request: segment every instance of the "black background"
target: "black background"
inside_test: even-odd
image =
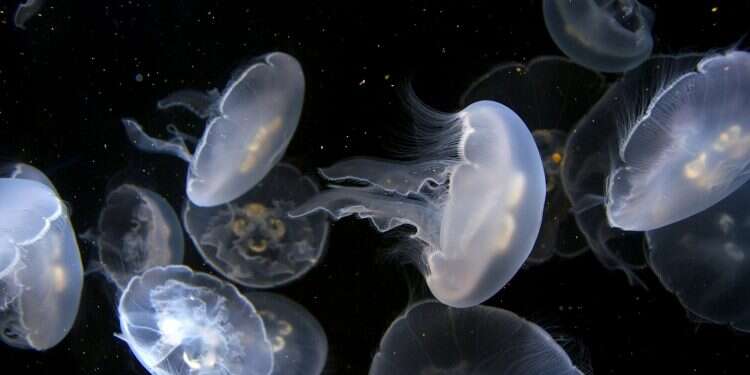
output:
[[[259,54],[275,50],[288,52],[300,60],[306,73],[307,89],[302,119],[285,159],[311,175],[316,168],[351,155],[387,156],[385,143],[408,122],[394,86],[411,77],[418,95],[429,105],[447,111],[457,111],[459,95],[475,77],[499,62],[525,61],[541,55],[560,54],[545,30],[540,1],[461,1],[447,5],[416,1],[333,4],[313,4],[309,2],[164,0],[160,1],[49,1],[41,14],[28,22],[26,32],[13,27],[11,20],[17,1],[1,0],[0,15],[0,158],[29,162],[46,172],[73,209],[73,224],[79,233],[94,225],[110,179],[124,170],[145,172],[151,185],[179,209],[183,200],[185,165],[178,160],[141,154],[129,147],[119,121],[122,116],[134,116],[155,134],[165,123],[155,109],[156,100],[179,88],[223,88],[233,69]],[[554,259],[543,265],[524,269],[487,304],[506,308],[541,325],[564,342],[577,364],[598,374],[627,374],[659,371],[674,374],[746,374],[750,365],[750,337],[722,326],[696,323],[648,271],[642,275],[650,289],[629,286],[623,274],[604,270],[590,253],[571,260]],[[387,326],[414,299],[424,295],[420,274],[387,254],[394,243],[392,236],[380,236],[367,222],[349,219],[333,224],[327,255],[317,267],[297,282],[277,290],[305,306],[324,326],[330,345],[326,374],[364,374]],[[125,344],[112,336],[118,330],[112,292],[100,277],[86,277],[81,308],[73,331],[56,347],[42,354],[0,346],[0,374],[145,374]],[[700,52],[730,46],[748,32],[749,1],[645,1],[656,11],[656,53]],[[186,237],[186,263],[199,270],[210,271],[200,260]],[[92,260],[92,247],[82,244],[84,264]],[[199,134],[204,124],[193,120],[192,133]]]

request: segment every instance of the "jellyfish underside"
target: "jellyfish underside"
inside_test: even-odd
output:
[[[355,182],[361,186],[336,186],[321,193],[292,212],[291,216],[300,216],[319,210],[327,212],[335,219],[351,215],[370,219],[381,233],[407,223],[417,229],[412,238],[419,240],[424,248],[417,262],[435,296],[446,304],[463,307],[475,305],[495,294],[515,273],[528,256],[539,229],[545,194],[543,167],[533,139],[523,123],[511,110],[496,102],[482,101],[471,105],[458,114],[445,119],[445,144],[459,143],[460,158],[426,159],[410,162],[397,162],[358,158],[343,161],[320,171],[323,177],[334,182]],[[458,134],[458,142],[451,134]]]
[[[460,309],[451,308],[434,301],[424,301],[411,307],[391,324],[382,339],[369,371],[369,375],[380,375],[419,374],[424,375],[503,374],[512,375],[581,374],[561,347],[540,327],[506,310],[483,306]]]

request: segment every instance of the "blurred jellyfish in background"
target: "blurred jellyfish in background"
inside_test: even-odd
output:
[[[750,262],[750,213],[747,209],[747,204],[750,200],[750,184],[745,184],[729,196],[712,207],[685,220],[648,232],[647,237],[649,248],[649,264],[666,288],[675,294],[686,309],[702,319],[721,324],[728,324],[739,330],[750,332]]]
[[[321,373],[325,365],[328,351],[328,345],[325,333],[316,319],[305,308],[293,301],[279,294],[263,292],[252,292],[244,294],[253,303],[264,322],[265,328],[274,353],[274,364],[273,375],[317,375]]]
[[[560,49],[575,62],[591,69],[603,72],[623,72],[635,68],[650,56],[653,46],[652,28],[654,21],[654,14],[649,8],[634,0],[543,0],[544,19],[549,34]]]
[[[269,375],[273,368],[273,353],[261,318],[252,304],[232,285],[210,275],[193,271],[186,266],[172,265],[164,267],[155,267],[131,279],[120,298],[118,310],[122,333],[118,336],[126,342],[139,361],[151,374],[160,375],[191,374]]]
[[[298,218],[290,218],[287,213],[319,192],[314,182],[300,173],[296,168],[288,164],[280,163],[275,167],[252,189],[236,200],[216,207],[199,207],[188,201],[183,212],[183,218],[186,229],[204,260],[223,275],[234,282],[253,288],[271,288],[291,282],[308,272],[322,258],[327,242],[329,224],[324,214],[320,213]]]
[[[174,137],[167,141],[149,137],[137,122],[127,118],[122,122],[130,139],[140,150],[173,155],[189,162],[186,191],[193,204],[204,207],[220,205],[236,199],[256,185],[281,158],[296,129],[301,113],[304,96],[304,76],[299,62],[292,56],[279,52],[273,52],[253,60],[248,68],[242,70],[232,78],[223,93],[219,97],[214,90],[205,95],[193,90],[180,91],[159,102],[159,108],[184,107],[208,119],[204,134],[198,141],[193,155],[184,142],[192,139],[177,131],[173,131]]]
[[[579,375],[583,373],[573,365],[567,354],[548,333],[535,324],[526,320],[507,310],[485,306],[477,306],[466,309],[456,309],[441,304],[436,301],[424,301],[412,306],[391,324],[382,339],[369,371],[369,375],[392,375],[485,374],[524,375]]]
[[[404,162],[359,158],[344,160],[320,171],[323,177],[337,183],[356,183],[362,186],[336,186],[321,193],[292,212],[292,216],[301,216],[318,211],[326,211],[336,220],[351,215],[371,220],[379,231],[384,232],[405,224],[417,228],[410,238],[416,241],[420,250],[413,260],[424,275],[431,292],[442,302],[459,308],[478,304],[494,295],[513,277],[531,252],[540,227],[546,191],[542,162],[532,136],[524,123],[511,109],[497,102],[487,101],[474,102],[456,114],[440,113],[421,105],[411,91],[409,99],[416,118],[420,158]]]
[[[504,104],[516,112],[530,129],[542,157],[545,172],[547,191],[541,230],[527,263],[541,263],[556,255],[568,257],[577,255],[583,247],[580,243],[568,243],[573,236],[567,234],[567,230],[575,230],[574,223],[568,221],[570,204],[560,182],[560,169],[564,156],[564,147],[568,132],[602,95],[606,87],[603,76],[560,57],[545,56],[534,59],[527,64],[507,63],[495,67],[475,81],[464,94],[461,100],[462,106],[481,100],[493,100]]]
[[[184,250],[183,234],[179,219],[167,201],[158,194],[148,189],[131,184],[122,184],[107,195],[106,202],[100,213],[96,232],[91,231],[81,237],[95,242],[98,249],[99,261],[107,277],[115,283],[120,290],[124,289],[129,279],[153,267],[182,263]]]
[[[13,347],[46,350],[58,344],[69,332],[77,315],[82,290],[83,276],[80,254],[73,229],[69,219],[66,206],[43,173],[33,167],[23,164],[11,164],[0,167],[0,213],[4,219],[0,227],[0,340]]]
[[[14,23],[16,27],[21,29],[25,29],[25,25],[27,21],[40,12],[41,8],[43,7],[47,0],[26,0],[19,4],[14,14]]]

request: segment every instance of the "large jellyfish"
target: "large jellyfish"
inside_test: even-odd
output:
[[[323,213],[297,218],[288,218],[288,212],[315,195],[319,191],[314,182],[300,173],[296,168],[288,164],[280,163],[270,171],[262,181],[238,199],[217,207],[198,207],[187,201],[183,214],[185,227],[204,260],[228,279],[243,285],[255,288],[268,288],[283,285],[299,278],[311,269],[322,257],[326,247],[329,223]]]
[[[717,323],[729,324],[735,328],[744,331],[750,331],[750,227],[750,213],[747,209],[747,202],[750,202],[750,184],[745,184],[723,200],[706,210],[682,221],[648,232],[647,237],[649,248],[649,264],[666,288],[673,292],[688,310],[699,317]]]
[[[355,214],[360,218],[369,218],[380,232],[384,232],[404,224],[417,227],[412,237],[422,249],[414,261],[425,276],[429,288],[438,299],[451,306],[466,307],[478,304],[492,296],[508,282],[528,257],[540,228],[546,190],[542,162],[532,136],[523,121],[508,107],[493,101],[474,102],[456,114],[439,113],[422,106],[414,96],[410,98],[421,128],[416,130],[426,138],[420,140],[422,159],[400,162],[358,158],[342,161],[320,171],[324,178],[334,182],[356,182],[363,186],[355,187],[337,186],[321,193],[292,212],[294,217],[320,210],[327,212],[336,219]]]
[[[122,184],[107,195],[106,204],[100,213],[96,233],[89,236],[97,245],[99,252],[99,260],[107,276],[122,290],[131,278],[152,267],[173,264],[178,264],[182,262],[184,250],[183,234],[179,219],[167,201],[157,193],[142,187],[131,184]]]
[[[4,220],[0,227],[0,339],[11,346],[39,350],[46,350],[58,344],[69,332],[77,315],[82,290],[83,276],[80,255],[65,204],[59,197],[46,176],[35,168],[24,164],[3,165],[0,181],[0,211]]]
[[[279,52],[272,52],[254,60],[251,65],[234,76],[220,96],[214,91],[204,94],[194,91],[179,91],[159,103],[160,108],[182,106],[200,115],[209,117],[203,136],[198,140],[194,154],[190,153],[184,141],[191,139],[176,131],[173,139],[166,141],[148,136],[134,120],[126,119],[122,121],[130,139],[139,149],[150,152],[170,154],[189,162],[186,190],[188,198],[197,206],[214,206],[226,203],[241,196],[259,182],[281,158],[296,129],[301,113],[304,95],[304,76],[299,62],[292,56]]]
[[[456,309],[441,304],[436,301],[423,301],[411,307],[391,324],[381,341],[379,349],[370,367],[369,375],[384,375],[493,374],[516,375],[579,375],[583,373],[573,365],[567,354],[548,333],[538,326],[506,310],[484,306],[477,306],[467,309]]]
[[[560,49],[575,62],[592,69],[604,72],[622,72],[635,68],[650,56],[653,46],[653,39],[651,32],[654,20],[654,12],[636,0],[543,0],[544,19],[549,34]]]
[[[118,336],[127,343],[139,361],[153,375],[173,375],[177,374],[268,375],[273,369],[273,356],[271,344],[267,337],[263,322],[252,303],[242,296],[234,286],[210,275],[193,271],[186,266],[173,265],[164,267],[155,267],[131,279],[119,300],[118,311],[122,333]]]
[[[560,182],[560,169],[564,155],[564,147],[568,132],[601,96],[606,87],[603,76],[560,57],[545,56],[534,59],[526,65],[518,63],[505,63],[493,68],[474,82],[464,94],[461,101],[463,105],[482,100],[492,100],[503,103],[516,112],[531,130],[542,157],[546,176],[547,192],[541,230],[527,263],[543,263],[555,254],[568,257],[578,255],[583,245],[570,242],[573,235],[567,235],[567,230],[575,230],[573,220],[568,221],[570,204]]]
[[[262,318],[274,353],[274,364],[273,375],[317,375],[321,373],[325,365],[328,351],[328,345],[325,333],[316,319],[305,308],[293,301],[279,294],[263,292],[251,292],[246,294],[247,298],[255,305],[258,313]]]

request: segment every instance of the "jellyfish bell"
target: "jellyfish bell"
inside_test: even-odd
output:
[[[336,219],[355,214],[359,217],[370,219],[381,233],[405,224],[417,227],[412,237],[422,243],[422,251],[417,262],[433,294],[444,303],[459,307],[473,306],[489,298],[504,286],[517,271],[529,255],[539,230],[546,191],[543,166],[533,138],[521,119],[510,109],[497,102],[479,100],[456,114],[441,114],[413,103],[422,120],[427,122],[422,130],[436,144],[423,146],[424,158],[409,162],[399,162],[357,158],[343,161],[321,171],[324,178],[334,182],[358,181],[361,187],[339,186],[324,191],[289,214],[295,218],[320,210],[326,212]]]
[[[507,310],[480,305],[465,309],[455,309],[431,300],[421,302],[412,306],[392,323],[385,333],[369,370],[369,375],[430,374],[486,374],[531,375],[535,374],[576,375],[583,374],[573,364],[567,354],[543,329]]]
[[[264,292],[250,292],[245,295],[255,306],[264,323],[266,331],[274,353],[274,367],[272,375],[319,375],[325,366],[328,349],[327,339],[323,329],[315,318],[301,305],[279,294]]]
[[[120,298],[118,309],[121,331],[118,337],[125,341],[140,362],[150,373],[159,375],[196,374],[269,375],[273,369],[273,354],[263,323],[254,306],[232,285],[207,274],[196,272],[185,266],[173,265],[153,268],[131,279]]]
[[[290,218],[287,213],[319,192],[316,184],[294,167],[285,163],[279,163],[257,184],[240,198],[216,207],[200,207],[187,200],[183,213],[183,220],[186,229],[201,256],[213,268],[232,281],[253,288],[270,288],[286,284],[300,278],[314,267],[324,255],[327,242],[329,224],[324,214],[320,213],[298,218]]]
[[[202,137],[198,141],[194,153],[190,153],[185,143],[185,138],[178,134],[171,140],[161,140],[148,136],[138,123],[130,119],[123,120],[127,134],[136,147],[144,151],[171,154],[189,162],[186,190],[189,199],[197,206],[216,206],[236,199],[257,184],[281,158],[296,129],[301,113],[304,96],[304,76],[299,62],[292,56],[279,52],[274,52],[262,56],[232,78],[227,87],[211,108],[205,108],[207,99],[201,99],[191,91],[179,92],[161,101],[159,107],[164,108],[179,106],[185,107],[201,115],[210,115]]]
[[[10,178],[0,178],[0,206],[4,219],[0,227],[0,340],[13,347],[45,350],[57,345],[71,329],[77,315],[82,289],[83,276],[80,256],[74,233],[64,203],[53,189],[36,179],[24,179],[30,174],[17,174]],[[32,177],[45,176],[37,170],[33,169]]]
[[[649,57],[653,48],[652,28],[654,21],[654,12],[636,0],[543,0],[544,20],[549,34],[560,49],[575,62],[593,70],[604,72],[623,72],[635,68]]]

